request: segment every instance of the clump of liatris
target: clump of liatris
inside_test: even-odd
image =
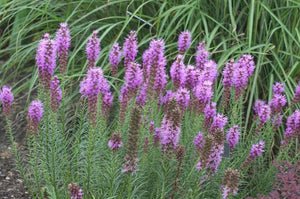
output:
[[[36,55],[36,61],[38,69],[38,75],[42,82],[42,84],[45,90],[48,90],[50,86],[50,82],[54,72],[56,65],[57,49],[57,45],[55,40],[50,39],[50,36],[47,32],[44,36],[44,38],[40,40],[37,50]]]
[[[107,95],[112,97],[110,93],[110,87],[107,80],[104,78],[103,73],[101,68],[95,67],[94,68],[90,68],[87,73],[87,75],[80,84],[80,92],[82,95],[82,97],[86,97],[88,101],[88,106],[89,112],[88,116],[89,118],[93,123],[95,126],[95,123],[97,115],[97,110],[98,96],[101,92],[102,98],[103,99],[104,99],[106,95]],[[106,101],[111,103],[112,99],[110,97],[110,99]],[[106,105],[110,106],[110,103]]]
[[[51,100],[51,110],[54,111],[58,109],[60,104],[60,102],[62,98],[62,91],[59,85],[59,81],[56,75],[55,77],[54,75],[53,80],[51,80],[50,88],[51,92],[50,94]]]
[[[196,153],[200,153],[202,150],[204,142],[203,138],[203,134],[200,130],[197,135],[195,137],[193,141],[195,148]]]
[[[300,102],[300,82],[296,88],[294,96],[292,100],[292,104],[296,104],[296,103]]]
[[[109,140],[108,145],[111,149],[114,153],[115,152],[120,148],[123,146],[122,137],[122,135],[118,132],[116,132],[111,135],[111,139]]]
[[[11,112],[11,105],[14,99],[13,93],[11,92],[11,88],[6,86],[3,86],[1,90],[0,91],[0,99],[2,103],[3,108],[3,112],[5,116],[10,116]]]
[[[176,60],[172,65],[170,69],[170,75],[171,75],[174,88],[174,91],[178,90],[178,88],[186,86],[185,85],[186,75],[185,70],[185,66],[183,62],[183,57],[182,55],[178,55]]]
[[[230,195],[234,194],[233,195],[237,194],[238,190],[239,177],[240,175],[238,170],[234,170],[230,168],[228,168],[225,173],[222,184],[223,184],[222,191],[223,189],[223,199],[227,199]]]
[[[30,132],[38,133],[38,125],[43,115],[44,110],[43,107],[43,103],[39,100],[34,100],[36,101],[32,101],[28,109],[28,127]]]
[[[70,183],[68,186],[68,194],[70,195],[70,199],[83,199],[82,195],[83,196],[84,195],[81,188],[75,183]]]
[[[289,142],[289,140],[293,137],[298,137],[300,133],[300,110],[297,109],[293,114],[288,117],[286,124],[287,127],[285,131],[284,140],[283,142],[284,144]]]
[[[253,144],[249,155],[241,167],[241,168],[245,168],[252,163],[254,159],[260,156],[261,156],[264,151],[265,144],[264,141],[260,141],[259,143],[255,144]]]
[[[168,103],[168,107],[165,113],[165,115],[161,123],[160,132],[160,142],[162,146],[162,151],[166,153],[172,153],[174,149],[176,149],[178,145],[180,132],[181,130],[181,112],[178,106],[177,102],[175,98],[172,98]]]
[[[122,173],[133,173],[136,171],[137,167],[137,155],[138,150],[139,138],[141,122],[141,108],[134,106],[131,113],[131,118],[129,130],[128,134],[127,153],[125,157],[124,170],[123,168]]]
[[[57,47],[59,58],[60,71],[63,75],[66,71],[67,62],[68,54],[68,50],[70,46],[71,40],[70,32],[67,23],[60,23],[60,28],[56,33],[56,37]]]
[[[232,151],[234,147],[235,147],[239,140],[240,133],[238,125],[236,125],[234,126],[228,130],[226,140],[227,138],[227,142],[228,142],[230,147],[230,151]]]
[[[204,64],[208,61],[209,53],[206,49],[206,46],[205,41],[201,41],[203,42],[200,42],[197,48],[196,56],[195,57],[196,63],[196,67],[201,70],[203,70],[204,66]]]
[[[183,32],[179,35],[178,42],[178,48],[179,54],[184,54],[191,44],[191,33],[189,31],[185,31]]]
[[[242,94],[245,87],[247,86],[249,77],[252,76],[255,68],[255,64],[251,55],[246,55],[245,53],[238,61],[238,62],[233,65],[234,71],[233,76],[234,74],[233,80],[235,88],[235,98],[238,99],[240,98]]]
[[[116,76],[116,75],[118,71],[118,64],[120,63],[121,59],[121,55],[122,55],[119,44],[118,43],[114,43],[111,50],[109,55],[109,59],[111,66],[112,75],[115,76]]]
[[[129,63],[134,61],[136,56],[138,52],[138,47],[137,36],[135,31],[130,31],[130,33],[126,39],[123,45],[123,53],[125,58],[124,59],[124,64],[126,70],[127,68]]]
[[[101,48],[100,47],[100,42],[99,38],[97,38],[98,31],[94,29],[92,37],[90,37],[86,46],[86,51],[88,63],[87,68],[88,70],[96,65],[95,64],[95,63],[99,56]]]
[[[233,73],[234,67],[233,69],[234,59],[233,59],[229,61],[224,68],[223,73],[223,81],[222,79],[224,89],[223,92],[224,107],[226,110],[227,106],[227,105],[230,99],[230,92],[231,88],[233,85]]]

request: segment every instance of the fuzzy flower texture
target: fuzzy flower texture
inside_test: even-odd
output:
[[[38,125],[43,115],[44,111],[43,107],[43,103],[39,100],[34,100],[36,101],[32,101],[28,109],[29,130],[37,134],[38,132]]]
[[[62,23],[60,24],[60,28],[56,33],[56,37],[57,47],[59,58],[60,71],[63,75],[65,73],[67,64],[68,50],[70,46],[71,42],[71,38],[69,29],[67,23]]]
[[[88,62],[88,67],[86,68],[90,69],[90,68],[95,66],[95,63],[99,56],[101,48],[100,47],[100,42],[99,38],[97,38],[98,31],[96,29],[93,33],[92,37],[90,37],[86,46],[86,51]]]
[[[9,116],[11,112],[11,105],[14,99],[13,93],[11,92],[11,88],[6,86],[5,87],[4,85],[0,91],[0,99],[2,103],[3,108],[3,112],[5,116]]]

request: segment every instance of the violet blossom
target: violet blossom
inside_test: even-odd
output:
[[[230,151],[232,151],[234,147],[235,147],[239,140],[240,133],[238,125],[234,125],[233,127],[228,130],[226,138],[228,143],[229,143],[230,149]]]
[[[184,54],[191,44],[191,33],[189,31],[185,31],[183,32],[179,35],[178,42],[178,48],[179,54]]]
[[[54,75],[53,80],[51,80],[50,87],[51,93],[50,91],[51,105],[51,110],[54,111],[58,109],[60,104],[60,102],[62,98],[62,91],[59,85],[59,81],[56,75],[55,77]]]
[[[38,132],[38,125],[43,115],[44,111],[43,107],[43,103],[39,100],[34,100],[36,101],[32,101],[28,109],[28,121],[29,129],[33,132],[37,134]]]
[[[183,62],[183,57],[182,55],[178,55],[176,60],[171,66],[170,71],[170,75],[171,75],[174,88],[175,92],[178,88],[186,86],[185,85],[185,83],[186,75],[185,66]]]
[[[196,63],[196,67],[201,70],[203,70],[204,66],[204,64],[208,61],[209,53],[206,49],[205,42],[206,41],[201,41],[203,42],[200,42],[197,48],[196,56],[195,57]]]
[[[108,145],[111,149],[114,153],[115,152],[120,148],[123,146],[122,137],[122,135],[120,133],[116,132],[111,135],[111,139],[109,140]]]
[[[287,120],[286,125],[287,126],[285,132],[284,139],[284,143],[286,143],[293,137],[297,137],[300,133],[300,111],[298,108],[294,113],[289,116]]]
[[[56,35],[57,49],[59,57],[60,72],[63,74],[65,73],[67,64],[68,52],[71,42],[70,29],[69,31],[68,24],[66,23],[60,23],[60,29],[57,30]]]
[[[90,37],[86,46],[86,51],[88,63],[87,69],[89,70],[90,68],[95,67],[95,63],[99,56],[101,48],[100,47],[100,40],[101,39],[97,38],[98,31],[94,29],[92,37]]]
[[[138,51],[138,47],[137,36],[135,31],[130,31],[130,32],[126,39],[123,45],[123,53],[125,58],[124,63],[125,69],[127,69],[129,63],[134,61],[136,56],[137,56]]]
[[[7,86],[4,85],[0,91],[0,99],[2,103],[3,108],[3,112],[5,116],[10,116],[11,112],[11,105],[14,99],[13,93],[11,92],[11,88]]]
[[[114,43],[111,50],[109,55],[109,59],[111,66],[112,75],[115,76],[116,76],[116,75],[118,71],[118,64],[120,63],[121,59],[121,55],[122,55],[119,44],[118,43]]]

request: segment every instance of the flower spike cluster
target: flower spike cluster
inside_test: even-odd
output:
[[[71,42],[70,29],[69,31],[68,24],[66,23],[61,23],[60,25],[60,29],[57,30],[56,35],[57,49],[59,57],[59,61],[60,71],[63,75],[66,71],[67,61],[68,56],[68,52]]]
[[[0,99],[2,103],[3,108],[3,112],[5,116],[10,116],[11,112],[11,105],[14,99],[13,93],[11,92],[11,88],[6,86],[3,86],[1,90],[0,91]]]

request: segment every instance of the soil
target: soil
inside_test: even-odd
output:
[[[18,199],[27,199],[31,198],[28,190],[26,190],[23,179],[21,178],[17,168],[16,167],[14,154],[9,137],[6,126],[6,122],[5,118],[2,113],[2,107],[0,107],[0,199],[9,199],[13,198]],[[12,106],[12,117],[11,115],[13,134],[14,132],[15,143],[20,154],[26,153],[24,145],[26,137],[26,114],[24,110],[26,102],[26,98],[23,94],[22,97],[15,96],[15,99]],[[18,95],[21,96],[21,94]]]

